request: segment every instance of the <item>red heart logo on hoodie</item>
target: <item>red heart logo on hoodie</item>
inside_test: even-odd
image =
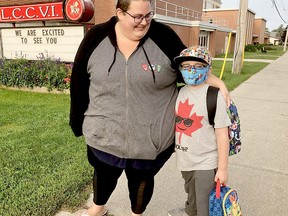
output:
[[[143,62],[142,67],[146,72],[148,69],[148,65],[145,63],[144,64]]]

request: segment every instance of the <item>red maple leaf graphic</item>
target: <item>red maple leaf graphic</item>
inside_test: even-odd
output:
[[[197,116],[196,112],[191,115],[191,114],[194,104],[190,105],[189,106],[188,97],[183,104],[180,100],[180,102],[178,108],[178,113],[176,110],[176,132],[178,132],[180,133],[179,140],[179,144],[181,144],[181,138],[183,133],[188,136],[192,137],[192,133],[199,129],[203,126],[201,122],[204,117],[205,116]]]

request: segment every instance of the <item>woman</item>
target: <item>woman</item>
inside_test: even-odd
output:
[[[131,202],[131,216],[141,215],[145,210],[153,194],[154,182],[154,177],[174,151],[174,108],[178,91],[176,85],[177,80],[182,81],[181,75],[177,73],[177,69],[172,60],[185,46],[177,35],[171,28],[152,19],[154,14],[151,8],[151,0],[119,0],[116,6],[116,17],[112,17],[108,22],[94,26],[85,36],[76,55],[71,80],[71,102],[70,125],[76,136],[84,135],[87,144],[88,160],[94,168],[93,185],[94,195],[93,204],[85,214],[91,216],[106,215],[107,211],[104,206],[115,188],[118,179],[124,170],[128,180],[129,197]],[[228,93],[224,83],[212,75],[208,79],[209,84],[216,85]]]

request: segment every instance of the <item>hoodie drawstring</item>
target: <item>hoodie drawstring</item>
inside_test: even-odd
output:
[[[117,49],[118,48],[114,47],[114,57],[112,62],[108,70],[108,77],[109,75],[109,74],[111,70],[111,69],[114,64],[116,60]]]
[[[151,69],[154,83],[156,82],[155,79],[155,72],[150,61],[146,52],[146,51],[143,46],[141,46],[144,52],[146,58],[148,62],[150,69]],[[109,75],[111,70],[116,60],[117,49],[118,48],[114,47],[115,51],[114,49],[114,55],[113,60],[108,70],[108,77]]]

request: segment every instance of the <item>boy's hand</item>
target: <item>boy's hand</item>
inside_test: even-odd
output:
[[[228,170],[226,169],[227,170],[222,170],[218,169],[218,172],[217,170],[214,180],[216,183],[219,178],[219,180],[221,185],[226,185],[228,181]]]

